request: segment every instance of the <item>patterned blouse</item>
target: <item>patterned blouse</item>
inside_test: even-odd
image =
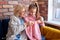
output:
[[[14,16],[11,16],[9,24],[8,32],[6,36],[8,38],[5,40],[27,40],[27,37],[25,32],[25,28],[26,28],[24,24],[24,20],[21,18],[17,17],[13,15]]]

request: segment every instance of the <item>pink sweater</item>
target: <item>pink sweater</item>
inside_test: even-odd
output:
[[[31,25],[27,25],[29,26],[25,29],[26,33],[30,40],[41,40],[41,34],[39,26],[37,22],[36,22],[34,17],[30,16],[26,17],[25,20],[26,22],[33,21],[35,23]]]

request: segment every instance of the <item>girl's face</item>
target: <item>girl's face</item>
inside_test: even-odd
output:
[[[36,8],[33,8],[29,10],[29,14],[34,15],[36,14]]]
[[[22,9],[19,13],[20,18],[21,17],[24,17],[25,15],[25,9]]]

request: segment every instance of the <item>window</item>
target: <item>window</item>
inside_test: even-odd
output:
[[[55,24],[56,24],[60,25],[60,0],[48,0],[48,22]]]
[[[59,21],[60,21],[60,0],[53,0],[53,8],[54,12],[53,10],[54,15],[52,16],[54,16],[54,20]]]

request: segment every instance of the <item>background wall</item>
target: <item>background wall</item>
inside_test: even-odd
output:
[[[33,1],[38,1],[36,0],[0,0],[0,19],[4,18],[8,18],[8,15],[12,15],[13,13],[13,6],[15,6],[17,4],[21,4],[26,5],[27,8],[29,4]],[[5,15],[6,15],[6,16],[5,17]]]
[[[38,0],[40,11],[41,16],[43,16],[45,20],[47,20],[48,12],[48,0]]]

